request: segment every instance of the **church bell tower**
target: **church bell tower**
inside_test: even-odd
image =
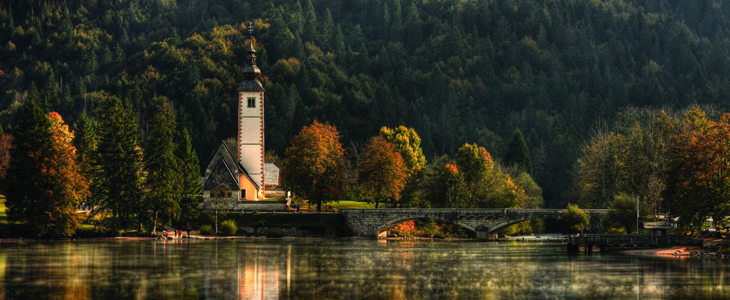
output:
[[[238,131],[237,135],[238,155],[237,159],[247,172],[251,179],[260,187],[258,200],[264,198],[264,114],[264,96],[265,90],[258,78],[261,73],[259,69],[256,65],[256,59],[253,34],[253,26],[250,22],[249,27],[249,43],[248,52],[245,60],[246,64],[243,70],[244,79],[240,84],[238,88]]]

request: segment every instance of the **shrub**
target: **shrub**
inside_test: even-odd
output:
[[[399,236],[400,237],[410,237],[414,236],[417,231],[417,229],[413,220],[409,220],[407,221],[397,225],[393,228],[393,232]]]
[[[613,227],[607,230],[608,235],[609,234],[625,234],[627,233],[625,228],[623,227],[617,228]]]
[[[578,206],[573,204],[569,204],[566,210],[561,212],[560,220],[562,224],[565,231],[574,233],[577,232],[582,232],[589,223],[590,219],[590,216],[588,212],[579,208]]]
[[[213,231],[213,229],[211,225],[202,225],[200,229],[200,233],[204,235],[210,235]]]
[[[604,228],[624,229],[624,233],[633,231],[636,227],[636,201],[634,197],[624,193],[615,196],[613,200],[609,203],[608,212],[602,220]]]
[[[224,235],[232,236],[236,234],[237,230],[237,226],[235,221],[230,219],[222,222],[220,228],[221,233]]]

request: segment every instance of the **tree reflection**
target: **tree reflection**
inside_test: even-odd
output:
[[[391,241],[358,240],[352,241],[318,240],[219,240],[192,242],[145,241],[133,242],[66,242],[0,243],[0,299],[37,299],[42,298],[65,299],[416,299],[511,298],[558,299],[571,298],[705,298],[730,299],[727,291],[729,262],[714,260],[640,258],[616,255],[566,256],[560,244]]]

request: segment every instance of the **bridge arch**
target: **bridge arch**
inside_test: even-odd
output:
[[[442,218],[424,215],[417,215],[405,217],[402,216],[387,220],[382,224],[378,224],[375,235],[379,236],[385,232],[404,222],[411,220],[426,219],[431,219],[448,222],[452,224],[457,225],[466,229],[472,232],[477,232],[476,228],[470,223],[463,222],[461,219],[457,220],[446,218]]]
[[[339,211],[348,227],[354,236],[369,237],[375,237],[381,232],[407,220],[432,218],[438,220],[446,221],[477,233],[477,238],[494,239],[496,232],[510,225],[523,221],[534,219],[555,219],[559,218],[563,209],[479,209],[455,208],[453,209],[344,209]],[[593,231],[600,230],[600,221],[608,210],[587,210],[591,216],[591,224]]]

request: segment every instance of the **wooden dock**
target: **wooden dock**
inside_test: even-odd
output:
[[[568,237],[567,248],[569,253],[578,253],[582,246],[586,253],[591,253],[596,246],[600,248],[602,252],[606,252],[641,248],[643,249],[686,245],[691,242],[691,237],[682,235],[658,235],[618,234],[589,234],[585,235],[577,235]]]

